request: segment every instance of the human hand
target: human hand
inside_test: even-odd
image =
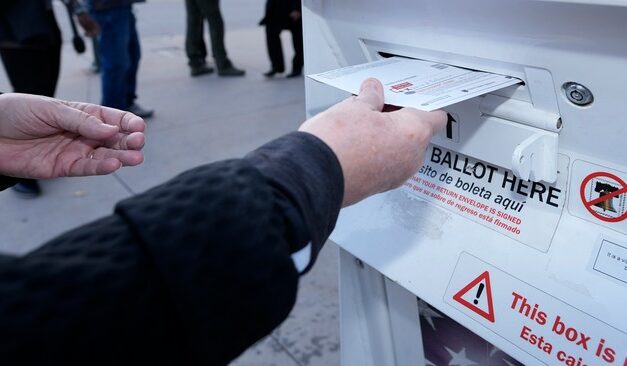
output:
[[[77,15],[77,18],[80,25],[85,31],[86,36],[93,37],[97,36],[100,32],[100,28],[98,24],[88,13],[84,12]]]
[[[289,15],[292,20],[296,22],[297,21],[301,18],[301,12],[297,10],[293,10]]]
[[[31,95],[11,93],[0,95],[0,174],[17,177],[43,179],[70,176],[102,175],[111,173],[123,166],[134,166],[143,162],[142,148],[145,140],[144,136],[145,122],[140,118],[130,113],[114,109],[86,103],[67,102],[56,99]]]
[[[345,185],[343,207],[353,204],[373,194],[379,193],[399,186],[415,173],[421,165],[424,157],[425,150],[432,136],[445,127],[447,119],[446,113],[442,111],[426,112],[410,108],[404,108],[393,112],[385,113],[381,112],[384,106],[383,85],[377,79],[368,79],[362,83],[359,95],[351,97],[312,118],[304,123],[298,130],[313,134],[325,142],[335,153],[343,170]]]

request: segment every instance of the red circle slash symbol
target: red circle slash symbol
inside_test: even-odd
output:
[[[595,217],[603,221],[613,223],[622,221],[627,218],[627,211],[625,202],[626,198],[621,196],[627,194],[627,183],[617,176],[613,174],[605,172],[596,172],[587,176],[583,181],[581,185],[580,192],[581,199],[586,209]],[[614,205],[615,198],[619,201],[618,206]]]

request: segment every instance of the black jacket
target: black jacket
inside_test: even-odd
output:
[[[59,32],[49,0],[0,0],[0,46],[8,46],[19,45],[23,46],[32,45],[47,45],[57,42]]]
[[[334,154],[322,141],[307,133],[292,133],[265,145],[243,159],[218,162],[188,171],[166,183],[118,204],[113,214],[76,229],[48,242],[39,249],[21,257],[0,256],[0,365],[224,365],[285,320],[295,302],[299,272],[291,253],[311,248],[311,264],[334,226],[342,200],[343,180],[341,168]]]
[[[133,3],[144,2],[147,0],[85,0],[86,4],[89,9],[97,11],[99,10],[103,10],[132,5]]]
[[[260,21],[259,25],[265,25],[278,26],[284,28],[289,28],[290,24],[295,22],[290,18],[290,14],[294,11],[301,11],[301,0],[267,0],[265,10],[264,18]]]

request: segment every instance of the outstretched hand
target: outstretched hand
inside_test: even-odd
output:
[[[140,118],[130,113],[114,109],[86,103],[67,102],[52,98],[23,94],[11,93],[0,95],[0,174],[17,177],[43,179],[70,176],[81,176],[110,174],[123,166],[134,166],[143,162],[142,148],[145,140],[144,136],[145,122]]]
[[[345,185],[343,206],[351,205],[373,194],[382,192],[399,186],[418,170],[422,163],[425,151],[433,135],[444,128],[447,120],[446,113],[442,111],[426,112],[411,108],[404,108],[391,112],[382,112],[384,105],[383,85],[377,79],[369,79],[363,82],[359,95],[349,98],[308,120],[299,129],[315,135],[326,143],[336,154],[343,171]]]

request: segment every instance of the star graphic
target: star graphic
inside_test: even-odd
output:
[[[437,366],[429,360],[425,358],[425,366]]]
[[[447,347],[444,347],[449,354],[450,354],[452,358],[447,365],[452,366],[467,366],[478,365],[478,364],[474,362],[467,357],[465,347],[460,350],[459,352],[455,352]]]
[[[429,304],[420,299],[418,300],[418,304],[419,312],[420,316],[424,317],[425,319],[433,329],[433,330],[437,330],[436,329],[433,319],[436,318],[443,318],[443,316],[432,308]]]

